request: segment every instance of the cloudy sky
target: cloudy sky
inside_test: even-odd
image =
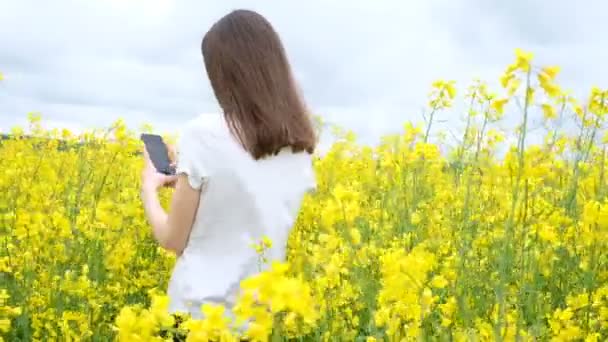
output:
[[[608,3],[603,0],[577,2],[566,0],[458,0],[380,1],[326,0],[296,1],[94,0],[0,0],[0,68],[6,79],[0,83],[0,131],[22,123],[29,111],[40,111],[48,125],[81,129],[96,126],[107,126],[120,116],[135,128],[146,121],[162,131],[173,130],[197,114],[218,112],[218,108],[208,83],[200,54],[200,39],[214,21],[234,8],[254,9],[267,17],[281,35],[309,106],[328,121],[353,129],[365,141],[373,142],[382,134],[398,131],[407,120],[419,121],[430,83],[437,78],[454,79],[463,87],[474,77],[494,81],[513,59],[513,50],[517,47],[533,51],[538,63],[559,64],[562,68],[560,84],[583,94],[593,85],[608,87]]]

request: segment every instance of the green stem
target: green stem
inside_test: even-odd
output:
[[[469,113],[467,116],[467,121],[459,153],[458,158],[461,164],[462,164],[463,160],[466,142],[468,137],[472,118],[471,112],[473,108],[474,101],[476,97],[476,93],[474,93],[471,98],[471,99],[469,107]]]
[[[606,154],[606,146],[603,147],[600,165],[599,176],[598,185],[596,193],[596,197],[598,201],[603,198],[603,187],[605,170]]]
[[[429,123],[428,123],[424,138],[424,143],[428,143],[428,140],[434,117],[436,111],[436,107],[434,107],[431,112],[430,115],[429,119]]]
[[[523,112],[523,121],[518,144],[518,168],[513,190],[510,213],[506,224],[505,235],[503,239],[502,253],[499,270],[500,283],[497,292],[499,309],[498,316],[498,321],[495,327],[495,337],[500,338],[501,342],[505,338],[501,332],[504,325],[504,320],[506,312],[506,307],[505,298],[507,290],[507,284],[510,278],[509,274],[512,270],[513,247],[510,243],[509,237],[512,237],[515,224],[515,213],[517,204],[519,199],[520,185],[524,170],[525,162],[525,145],[528,117],[528,113],[530,98],[530,79],[531,73],[529,69],[526,75],[525,102]]]

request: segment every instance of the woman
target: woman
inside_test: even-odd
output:
[[[161,246],[176,253],[178,257],[168,288],[171,312],[186,312],[201,318],[200,308],[203,303],[224,304],[228,310],[233,306],[241,280],[259,271],[259,258],[250,244],[268,236],[272,241],[272,246],[266,253],[268,259],[284,259],[287,239],[298,213],[303,195],[315,185],[311,158],[316,142],[314,128],[303,101],[299,96],[282,43],[270,23],[257,13],[246,10],[236,10],[221,18],[206,34],[202,42],[202,54],[210,82],[224,115],[212,121],[202,116],[190,122],[182,133],[177,148],[176,177],[157,174],[146,153],[142,195],[146,214],[153,229],[153,233]],[[158,189],[169,184],[175,188],[169,213],[165,213],[159,202]]]

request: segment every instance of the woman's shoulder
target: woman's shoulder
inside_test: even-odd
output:
[[[222,124],[223,118],[221,115],[213,114],[201,114],[185,122],[182,126],[178,136],[177,152],[178,156],[178,166],[181,164],[183,168],[188,168],[192,174],[208,174],[213,171],[213,168],[220,163],[221,157],[221,151],[225,149],[225,141]]]
[[[179,135],[179,140],[185,144],[192,143],[196,144],[198,143],[215,145],[215,144],[220,143],[229,137],[227,126],[221,114],[201,114],[186,122],[181,128]]]
[[[186,123],[183,128],[183,132],[196,133],[203,133],[217,135],[225,133],[226,127],[225,120],[221,114],[209,113],[200,114]]]

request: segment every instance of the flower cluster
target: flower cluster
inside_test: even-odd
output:
[[[506,340],[604,341],[608,338],[608,132],[606,128],[608,90],[593,86],[588,97],[579,101],[558,84],[559,67],[537,66],[531,53],[516,49],[514,62],[507,67],[496,89],[477,79],[462,94],[465,109],[460,132],[454,115],[447,115],[461,94],[454,81],[435,81],[423,124],[407,123],[401,133],[385,136],[377,147],[358,144],[355,134],[333,127],[337,141],[325,155],[314,158],[318,189],[307,196],[289,238],[286,262],[267,260],[266,250],[273,242],[263,238],[253,244],[259,256],[260,273],[244,280],[234,306],[202,305],[200,317],[167,313],[168,298],[162,295],[175,260],[154,242],[139,199],[140,142],[121,120],[107,130],[90,131],[77,136],[66,130],[45,130],[39,114],[30,115],[29,137],[24,137],[25,129],[16,127],[8,139],[0,141],[0,311],[0,335],[6,340],[236,341],[242,338],[257,341],[299,340],[304,341],[402,341],[425,340],[483,341]],[[451,142],[438,136],[442,127],[437,124],[443,116],[450,119]],[[166,206],[169,192],[160,194]]]

